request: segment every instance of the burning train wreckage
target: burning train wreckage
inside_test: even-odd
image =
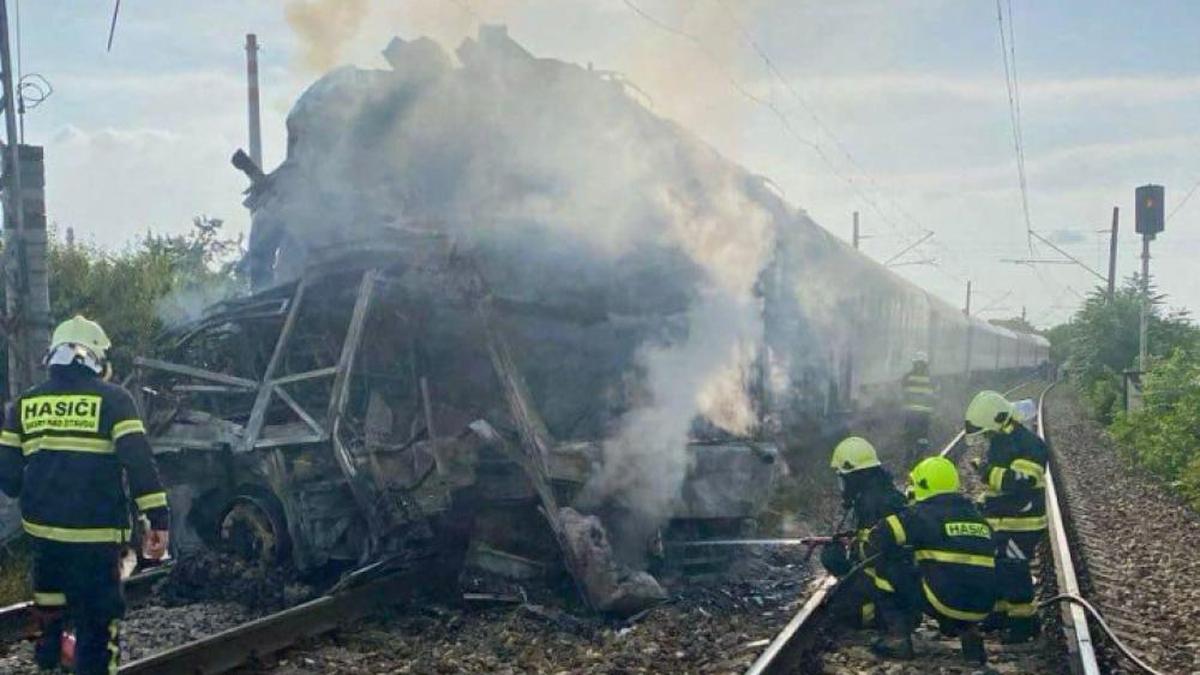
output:
[[[498,27],[485,27],[451,56],[429,39],[394,40],[384,52],[391,70],[336,69],[310,86],[289,115],[287,159],[270,174],[235,156],[252,180],[246,203],[253,216],[246,266],[255,288],[252,295],[219,303],[171,336],[173,347],[164,359],[138,359],[134,380],[176,513],[176,547],[230,546],[271,564],[285,562],[302,571],[388,560],[414,560],[449,578],[467,564],[518,576],[565,570],[592,609],[626,615],[666,597],[645,563],[664,536],[742,533],[764,509],[782,464],[772,441],[800,416],[826,413],[871,384],[894,380],[918,347],[934,354],[934,372],[954,372],[980,358],[979,368],[1021,365],[1022,336],[982,327],[850,250],[778,197],[765,180],[750,174],[637,102],[620,76],[530,55]],[[960,336],[973,330],[995,336],[994,347],[962,353]]]

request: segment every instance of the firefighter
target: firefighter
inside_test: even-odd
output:
[[[996,534],[999,594],[994,622],[1005,629],[1002,639],[1005,643],[1023,642],[1034,638],[1038,629],[1034,603],[1035,595],[1030,562],[1045,534],[1047,526],[1044,489],[1048,449],[1041,439],[1019,422],[1016,407],[1001,394],[993,391],[983,391],[976,395],[967,408],[964,427],[969,445],[987,445],[985,458],[976,465],[986,489],[982,504],[983,513]]]
[[[64,624],[68,612],[76,631],[75,672],[82,674],[116,673],[119,658],[118,623],[125,609],[121,586],[120,562],[130,536],[128,484],[136,507],[150,525],[143,537],[143,554],[150,559],[162,559],[168,544],[169,516],[167,502],[134,401],[128,392],[106,380],[112,374],[106,356],[111,343],[100,325],[79,315],[58,325],[44,360],[50,380],[27,391],[11,403],[0,434],[0,488],[12,498],[19,495],[23,526],[32,541],[34,610],[41,631],[35,647],[35,661],[42,670],[58,670]]]
[[[987,660],[978,626],[989,614],[994,604],[995,569],[994,546],[991,529],[974,505],[959,492],[959,476],[953,463],[943,457],[932,457],[921,461],[910,473],[908,490],[913,501],[905,510],[885,517],[870,533],[864,550],[866,554],[884,556],[905,548],[912,549],[919,577],[916,593],[905,597],[914,615],[921,611],[936,620],[943,634],[959,637],[963,655],[969,662],[983,664]],[[875,651],[885,656],[912,658],[911,633],[891,634],[874,645]]]
[[[840,442],[834,449],[830,465],[837,472],[841,489],[843,510],[854,517],[855,538],[847,546],[837,540],[822,550],[821,563],[834,576],[845,577],[864,561],[862,547],[871,528],[883,518],[904,508],[906,503],[904,496],[895,486],[891,476],[882,465],[872,444],[864,438],[852,436]],[[895,597],[897,586],[905,586],[905,580],[900,576],[911,571],[911,561],[899,556],[861,567],[862,572],[848,582],[846,591],[841,594],[840,615],[845,622],[865,628],[882,625],[886,626],[904,620]]]
[[[902,378],[904,417],[905,470],[909,469],[928,451],[931,419],[936,399],[936,390],[931,380],[927,355],[923,352],[916,352],[913,357],[911,370]]]

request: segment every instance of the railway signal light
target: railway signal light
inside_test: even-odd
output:
[[[1135,192],[1136,207],[1135,212],[1135,228],[1137,233],[1152,238],[1164,230],[1164,186],[1151,184],[1138,187]]]

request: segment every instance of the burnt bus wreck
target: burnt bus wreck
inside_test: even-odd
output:
[[[483,568],[564,569],[571,573],[590,605],[602,610],[631,611],[662,593],[650,576],[617,568],[598,520],[571,509],[583,486],[603,463],[602,441],[580,436],[604,423],[585,419],[604,398],[592,392],[604,373],[557,373],[548,353],[566,346],[633,352],[635,329],[608,326],[574,307],[556,311],[493,295],[469,255],[456,251],[435,231],[408,230],[363,247],[345,246],[327,253],[300,278],[212,308],[206,317],[178,332],[168,359],[138,359],[135,377],[156,455],[177,514],[177,547],[226,547],[269,563],[289,563],[304,572],[338,564],[351,566],[394,557],[429,558],[431,567],[456,572],[466,554]],[[723,441],[690,445],[693,469],[677,503],[671,526],[681,531],[735,532],[763,508],[777,469],[775,449],[766,443]],[[658,318],[630,317],[630,325]],[[552,428],[572,440],[556,441]]]
[[[429,558],[428,567],[451,576],[464,564],[516,577],[566,571],[591,607],[630,612],[663,594],[646,572],[675,539],[744,534],[764,508],[783,464],[770,440],[795,441],[900,380],[916,350],[926,351],[936,378],[1039,366],[1047,357],[1048,343],[970,318],[846,245],[782,199],[766,180],[728,161],[684,129],[651,113],[620,75],[533,56],[497,27],[485,27],[451,54],[429,39],[393,40],[383,53],[389,69],[338,68],[313,83],[288,114],[287,158],[268,174],[242,154],[234,162],[252,179],[246,203],[253,217],[245,266],[255,293],[220,304],[170,336],[172,347],[159,359],[138,360],[134,380],[176,513],[178,547],[221,546],[306,571],[402,558]]]

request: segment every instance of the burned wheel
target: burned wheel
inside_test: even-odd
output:
[[[287,557],[289,546],[286,522],[282,509],[271,493],[258,490],[249,490],[235,496],[224,511],[218,523],[218,540],[221,548],[250,561],[271,564],[279,563]]]

